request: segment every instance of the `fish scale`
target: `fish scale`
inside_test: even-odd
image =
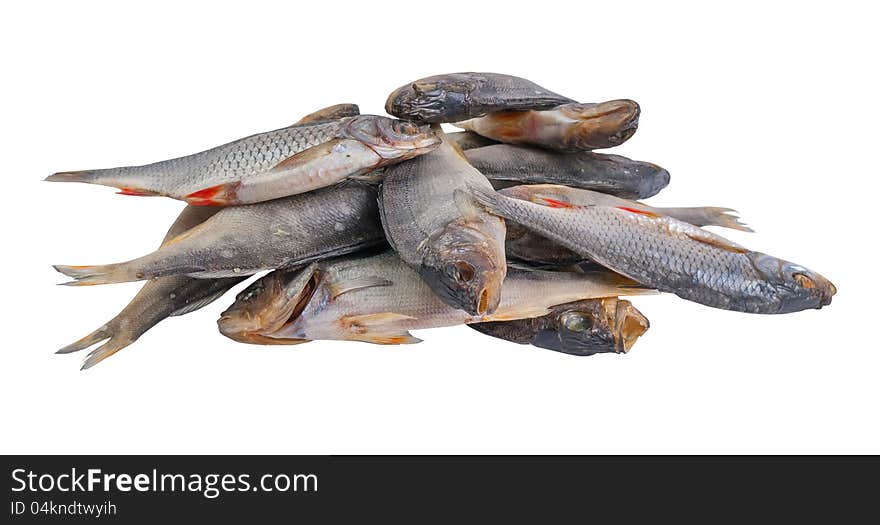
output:
[[[286,158],[332,139],[341,126],[338,120],[285,128],[258,134],[198,153],[164,161],[138,166],[93,170],[94,177],[101,180],[102,184],[113,185],[150,186],[167,195],[186,195],[209,186],[233,182],[270,169]]]

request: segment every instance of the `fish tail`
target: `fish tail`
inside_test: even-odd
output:
[[[44,179],[45,181],[58,182],[72,182],[95,183],[97,176],[96,170],[84,170],[82,171],[78,171],[58,172],[50,175]]]
[[[111,332],[109,325],[105,325],[86,336],[62,348],[55,352],[57,354],[65,354],[80,351],[109,338],[113,335]]]
[[[55,270],[75,280],[60,284],[71,286],[81,286],[107,284],[140,280],[146,277],[142,276],[134,275],[132,271],[130,263],[119,263],[114,264],[91,266],[80,266],[54,265]]]
[[[743,223],[735,210],[729,208],[717,207],[692,207],[690,208],[669,208],[665,209],[667,215],[671,216],[679,220],[698,226],[717,226],[747,232],[753,232],[753,230]]]
[[[59,182],[77,182],[101,185],[113,187],[119,189],[119,194],[133,196],[158,196],[163,194],[157,191],[141,187],[119,172],[119,169],[107,169],[105,170],[89,170],[62,172],[55,173],[45,178],[44,181]]]
[[[88,354],[82,365],[81,370],[85,370],[90,368],[124,348],[128,346],[131,342],[122,338],[116,338],[114,337]]]

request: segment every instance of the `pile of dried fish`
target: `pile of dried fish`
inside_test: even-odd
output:
[[[78,285],[148,281],[119,315],[58,353],[76,352],[104,342],[88,355],[82,368],[88,368],[130,344],[162,319],[195,311],[250,276],[270,270],[240,293],[218,322],[220,331],[236,341],[259,344],[295,344],[316,340],[348,340],[384,344],[418,343],[411,330],[466,324],[493,337],[576,355],[626,352],[649,327],[647,319],[622,297],[665,292],[715,308],[762,314],[788,313],[828,305],[836,290],[828,280],[802,266],[750,250],[703,228],[708,225],[748,231],[729,207],[654,207],[634,200],[654,196],[669,183],[669,172],[653,164],[593,151],[625,143],[636,131],[641,108],[631,99],[582,104],[519,77],[487,73],[457,73],[424,78],[396,89],[384,107],[395,118],[360,114],[356,104],[340,104],[314,112],[289,127],[254,135],[196,154],[141,166],[55,173],[46,180],[113,186],[123,195],[165,196],[188,202],[157,250],[130,261],[99,266],[54,266]],[[446,134],[439,124],[448,122],[466,131]]]

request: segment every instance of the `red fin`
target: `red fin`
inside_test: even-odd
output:
[[[123,187],[116,193],[121,195],[136,196],[157,196],[161,194],[153,191],[137,188],[127,187]]]
[[[573,204],[555,199],[543,197],[537,197],[536,200],[546,206],[553,208],[573,208],[578,207]]]
[[[241,182],[233,182],[231,183],[222,184],[199,190],[188,195],[184,199],[188,204],[196,206],[220,206],[234,204],[237,202],[236,197],[237,190]]]
[[[647,216],[656,218],[662,216],[658,214],[653,212],[628,207],[618,206],[617,208],[621,210],[627,211],[633,213],[641,214]]]

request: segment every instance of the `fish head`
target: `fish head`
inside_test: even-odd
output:
[[[372,115],[361,115],[346,119],[340,130],[340,135],[360,142],[375,152],[379,159],[376,168],[416,157],[435,149],[442,141],[428,125],[419,125],[410,121]]]
[[[616,146],[628,140],[637,130],[640,112],[640,108],[636,101],[622,99],[599,103],[589,104],[569,104],[557,107],[566,117],[576,120],[576,125],[572,126],[567,133],[565,140],[574,149],[582,150],[602,149]]]
[[[277,338],[271,336],[290,322],[290,318],[296,318],[311,298],[315,288],[316,266],[311,265],[303,269],[293,270],[277,270],[256,281],[239,294],[231,307],[222,313],[218,323],[219,330],[223,335],[240,342],[255,344],[296,344],[308,341],[301,338]]]
[[[612,298],[588,300],[555,307],[550,315],[553,319],[553,323],[536,333],[531,342],[533,345],[574,355],[585,356],[601,353],[623,353],[628,351],[639,337],[647,331],[650,322],[629,302]]]
[[[493,312],[498,306],[501,296],[501,288],[506,272],[503,237],[496,241],[490,240],[492,233],[481,228],[477,224],[464,221],[454,221],[426,240],[420,268],[420,276],[446,304],[465,311],[471,315],[480,316]]]
[[[755,267],[759,272],[766,283],[773,288],[773,295],[778,297],[776,313],[789,313],[809,309],[819,309],[830,304],[833,296],[836,292],[836,287],[825,277],[802,266],[761,253],[752,253],[750,257]]]
[[[469,109],[470,105],[469,100],[471,93],[480,88],[483,83],[479,77],[465,74],[452,74],[434,77],[429,77],[398,88],[391,94],[387,100],[385,108],[388,113],[405,118],[411,118],[419,121],[436,123],[445,122],[453,122],[470,118]]]

